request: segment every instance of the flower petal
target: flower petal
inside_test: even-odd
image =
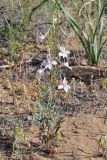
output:
[[[65,77],[64,76],[63,82],[62,80],[63,85],[67,85],[68,82],[67,81]]]
[[[62,52],[66,51],[65,50],[65,47],[63,46],[58,45],[59,50]]]
[[[52,68],[52,64],[50,63],[46,65],[45,68],[46,69],[47,67],[50,71]]]
[[[69,67],[69,63],[67,62],[63,64],[65,65],[63,66]]]
[[[72,70],[72,67],[70,67],[68,62],[67,62],[63,64],[65,65],[63,66],[65,66],[71,70]]]
[[[52,61],[51,64],[53,65],[57,65],[57,62],[56,61]]]
[[[40,76],[44,75],[44,73],[45,69],[40,69],[37,71]]]
[[[70,54],[70,51],[69,50],[65,50],[64,53],[68,55]]]
[[[68,55],[64,57],[67,57],[70,53],[70,51],[65,49],[65,47],[63,46],[58,46],[59,50],[60,48],[61,53],[66,54],[64,55]],[[59,56],[60,56],[60,55],[59,54]],[[62,55],[62,57],[63,57],[63,56]]]
[[[63,85],[59,85],[58,88],[59,89],[63,89],[64,88]]]
[[[61,52],[59,52],[59,57],[63,56],[63,53]]]
[[[43,68],[48,64],[46,60],[43,60],[43,61],[40,66],[42,68]]]
[[[64,58],[69,56],[63,52],[59,52],[59,57],[63,57]]]
[[[65,85],[64,88],[64,89],[67,94],[68,91],[71,87],[69,85]]]
[[[45,38],[45,36],[41,35],[40,38],[42,40],[46,39]]]

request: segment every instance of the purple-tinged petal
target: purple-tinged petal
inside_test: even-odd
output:
[[[37,71],[40,76],[43,76],[44,74],[45,69],[40,69]]]
[[[62,80],[63,85],[67,85],[68,82],[67,81],[65,77],[64,76],[63,82]]]

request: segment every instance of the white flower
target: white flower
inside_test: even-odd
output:
[[[58,87],[58,89],[64,89],[67,94],[68,90],[72,87],[69,86],[67,81],[65,77],[64,78],[61,82],[61,83]]]
[[[47,69],[51,70],[53,65],[57,65],[57,62],[53,60],[52,59],[51,54],[48,54],[47,57],[47,61],[45,67],[45,69],[49,68]]]
[[[44,69],[41,68],[36,72],[40,75],[38,76],[43,76],[44,74],[45,69],[43,68]]]
[[[70,51],[65,49],[65,47],[63,46],[58,46],[59,50],[60,50],[59,55],[59,57],[67,58],[70,53]]]
[[[49,33],[49,32],[51,28],[51,26],[46,33],[44,36],[40,31],[40,36],[39,36],[41,40],[41,42],[46,38]]]
[[[46,37],[44,34],[43,36],[40,32],[40,37],[41,41],[45,39]]]
[[[38,71],[39,74],[43,75],[43,74],[45,70],[45,69],[49,68],[47,69],[51,70],[53,65],[57,65],[57,62],[53,60],[52,59],[51,54],[48,54],[46,60],[44,60],[40,66],[40,69]]]
[[[64,66],[69,67],[69,63],[67,61],[66,63],[65,61]]]

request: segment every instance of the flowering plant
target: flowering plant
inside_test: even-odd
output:
[[[58,46],[59,50],[60,50],[59,55],[59,57],[67,58],[69,56],[70,52],[69,50],[66,50],[64,46]]]
[[[68,90],[72,87],[69,86],[67,81],[65,77],[63,78],[65,79],[61,80],[61,83],[58,87],[58,89],[64,89],[64,90],[67,94]]]
[[[40,66],[40,69],[38,71],[39,75],[42,76],[44,75],[44,71],[47,69],[52,70],[52,67],[57,65],[57,63],[54,59],[53,61],[51,54],[48,54],[46,58],[46,60],[44,60]]]

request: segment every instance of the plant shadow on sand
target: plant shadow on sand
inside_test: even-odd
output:
[[[8,137],[3,135],[0,133],[0,151],[2,155],[9,157],[11,157],[13,149],[13,145],[14,139],[12,137]]]

